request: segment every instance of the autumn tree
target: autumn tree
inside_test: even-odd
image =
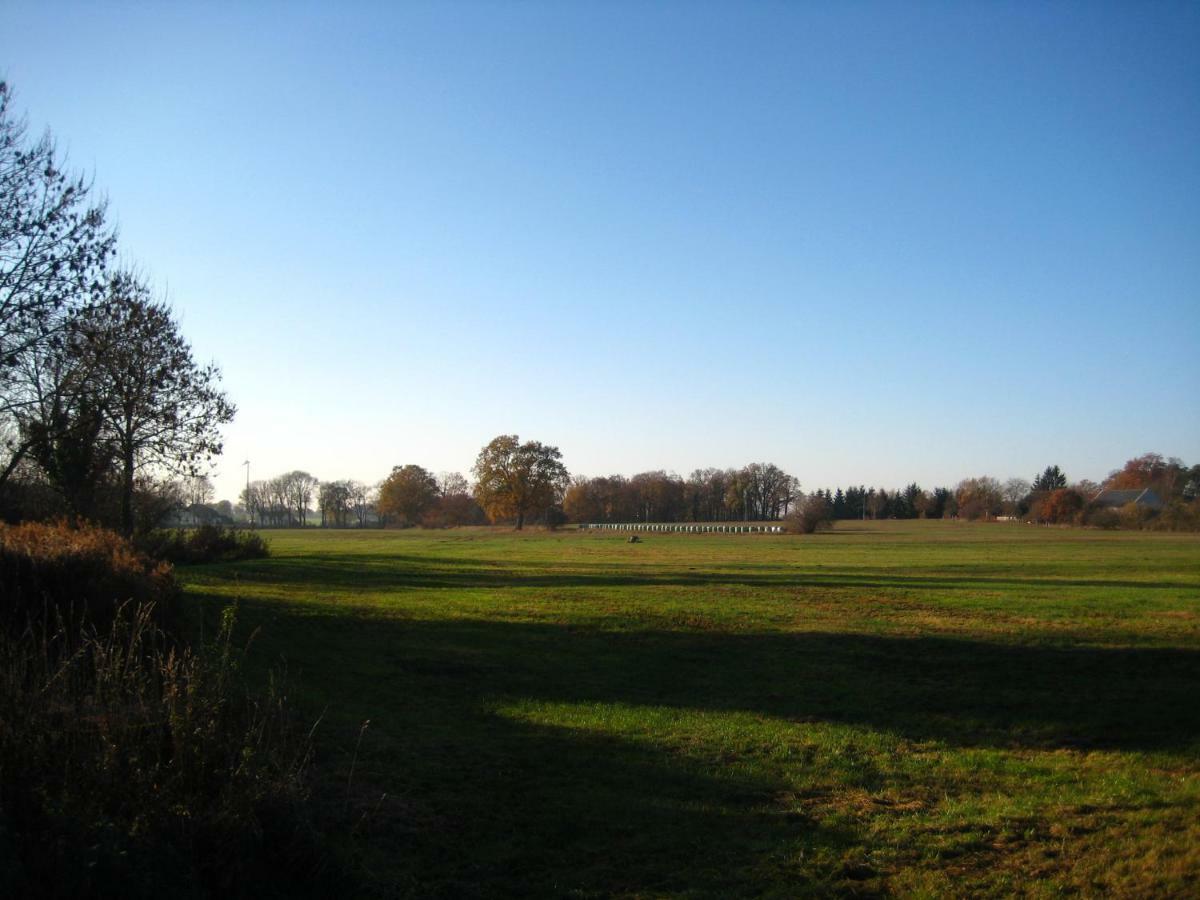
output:
[[[476,479],[475,498],[493,521],[503,518],[516,518],[516,528],[520,530],[529,516],[555,505],[568,483],[569,475],[561,460],[559,448],[532,441],[521,443],[517,435],[500,435],[481,450],[473,469]]]
[[[628,480],[627,487],[630,501],[635,513],[631,518],[644,522],[671,522],[682,518],[683,508],[684,486],[682,480],[676,475],[658,470],[654,471],[638,473]]]
[[[1082,513],[1086,502],[1084,498],[1077,490],[1070,488],[1060,488],[1049,492],[1035,502],[1033,510],[1036,518],[1040,521],[1058,524],[1069,524],[1077,521]]]
[[[1165,460],[1159,453],[1148,453],[1127,461],[1122,469],[1112,472],[1105,483],[1105,487],[1113,489],[1126,489],[1153,488],[1164,500],[1182,494],[1191,480],[1192,473],[1179,458],[1173,457]]]
[[[432,506],[422,517],[422,524],[428,527],[449,527],[484,524],[486,520],[486,516],[472,495],[470,483],[460,472],[441,472],[437,477],[439,495]]]
[[[997,514],[1001,508],[1002,498],[1002,487],[996,479],[986,476],[961,480],[955,491],[958,515],[970,519],[986,518]]]
[[[562,503],[563,510],[571,522],[599,522],[604,521],[603,507],[594,484],[594,479],[583,477],[573,478],[565,491]]]
[[[419,522],[424,512],[435,502],[439,495],[438,482],[432,474],[419,465],[409,464],[395,467],[381,486],[378,499],[378,511],[381,516],[393,518],[402,524],[413,525]]]

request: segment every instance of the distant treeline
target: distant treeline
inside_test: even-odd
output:
[[[353,480],[321,481],[305,471],[296,470],[265,480],[254,481],[241,493],[239,506],[232,511],[250,524],[272,527],[302,527],[310,525],[336,528],[423,525],[427,527],[445,527],[486,524],[489,520],[472,493],[471,484],[458,472],[443,472],[436,476],[419,466],[398,466],[388,478],[373,485]]]
[[[802,513],[820,520],[950,518],[974,520],[1008,518],[1051,524],[1086,524],[1191,528],[1199,521],[1200,465],[1188,467],[1181,460],[1150,453],[1129,461],[1100,484],[1084,480],[1071,483],[1059,466],[1048,466],[1030,481],[1014,477],[1002,482],[987,475],[965,479],[952,487],[923,488],[915,482],[897,490],[862,485],[802,491],[799,479],[771,463],[753,463],[737,469],[697,469],[686,478],[660,470],[624,475],[569,477],[564,469],[540,486],[520,481],[519,466],[499,467],[531,496],[525,508],[525,520],[552,526],[573,523],[780,521]],[[323,482],[301,470],[251,484],[236,512],[253,524],[282,527],[320,524],[324,527],[366,527],[419,525],[441,527],[518,521],[503,484],[495,485],[496,469],[475,467],[476,483],[453,471],[434,475],[418,465],[397,466],[388,478],[374,485],[348,480]],[[1156,499],[1154,506],[1140,505],[1125,511],[1095,501],[1105,488],[1112,490],[1150,489]],[[503,436],[516,448],[523,446],[557,455],[557,449],[537,444],[517,445],[515,437]],[[485,491],[477,477],[482,470],[490,477]]]

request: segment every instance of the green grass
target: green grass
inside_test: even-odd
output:
[[[1200,892],[1200,539],[1194,536],[928,522],[844,523],[833,533],[806,537],[653,534],[632,546],[619,534],[490,532],[271,532],[272,559],[184,570],[189,593],[212,608],[239,599],[243,620],[261,627],[255,657],[265,666],[285,657],[318,728],[326,799],[361,811],[361,826],[335,844],[379,894],[429,896],[792,896],[814,894],[996,895],[1179,895]]]

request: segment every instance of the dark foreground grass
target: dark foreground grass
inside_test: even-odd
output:
[[[266,664],[284,656],[320,726],[327,803],[343,804],[360,825],[335,848],[381,896],[793,896],[810,894],[1005,895],[1189,895],[1200,891],[1200,539],[1188,536],[920,522],[851,525],[813,537],[652,535],[636,546],[613,534],[464,532],[273,533],[273,558],[184,571],[190,595],[213,608],[239,598],[242,620],[263,626],[256,656]]]

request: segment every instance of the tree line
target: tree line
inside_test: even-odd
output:
[[[292,472],[267,481],[254,482],[242,496],[243,512],[254,523],[283,527],[312,524],[316,513],[324,527],[409,526],[443,527],[508,522],[521,529],[528,521],[553,527],[566,523],[664,523],[792,520],[797,530],[810,531],[837,520],[942,518],[977,519],[1017,519],[1050,524],[1112,524],[1111,516],[1091,503],[1102,488],[1152,488],[1177,514],[1174,527],[1200,513],[1200,464],[1188,468],[1181,460],[1148,453],[1113,471],[1102,485],[1085,480],[1071,483],[1058,465],[1049,466],[1029,480],[1014,477],[1002,482],[988,475],[963,479],[953,487],[923,488],[915,482],[897,490],[859,485],[803,493],[799,480],[772,463],[752,463],[738,469],[699,468],[686,478],[659,469],[628,476],[569,476],[558,448],[535,441],[521,442],[517,435],[501,435],[482,448],[473,471],[475,482],[454,471],[436,475],[416,464],[397,465],[386,479],[370,486],[354,481],[321,482],[304,472]]]
[[[107,205],[84,176],[67,172],[52,135],[31,138],[25,119],[14,114],[12,88],[0,80],[0,513],[7,519],[39,517],[51,512],[113,524],[129,535],[140,522],[151,521],[173,503],[173,479],[198,475],[221,452],[220,427],[233,419],[235,408],[222,391],[217,367],[197,363],[170,310],[138,272],[116,267],[117,231],[107,222]]]
[[[1151,489],[1165,505],[1165,519],[1174,527],[1193,527],[1200,522],[1200,464],[1188,466],[1177,457],[1165,458],[1153,452],[1128,460],[1122,468],[1111,471],[1102,484],[1085,479],[1071,483],[1058,465],[1048,466],[1029,481],[1017,477],[1002,481],[986,475],[963,479],[953,488],[941,487],[926,491],[914,482],[901,490],[859,487],[819,489],[811,495],[826,504],[828,519],[912,519],[916,518],[1011,519],[1047,524],[1145,524],[1150,515],[1146,509],[1125,511],[1124,518],[1115,518],[1112,508],[1094,502],[1103,490]]]
[[[800,480],[771,463],[751,463],[739,469],[698,468],[687,479],[659,470],[624,476],[577,477],[571,480],[562,499],[563,512],[570,521],[603,523],[622,522],[706,522],[779,520],[786,516],[800,494]]]
[[[411,526],[449,527],[510,520],[520,530],[528,520],[551,524],[564,522],[560,505],[568,478],[559,449],[536,441],[521,442],[517,435],[500,435],[481,450],[473,470],[474,484],[459,472],[431,473],[419,464],[396,465],[387,478],[373,485],[351,480],[321,482],[305,471],[295,471],[264,481],[251,482],[241,493],[241,512],[250,523],[280,527],[303,527],[310,524],[310,511],[318,514],[321,527]]]

